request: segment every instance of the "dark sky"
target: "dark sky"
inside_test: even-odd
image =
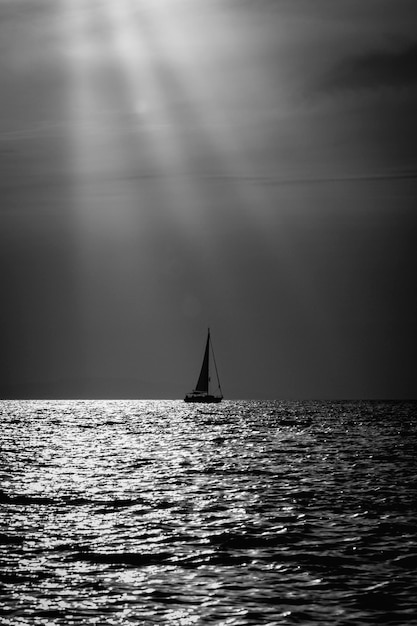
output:
[[[416,398],[417,138],[417,6],[414,0],[15,0],[0,0],[0,154],[1,356],[0,397],[182,397],[196,382],[208,325],[211,330],[224,392],[228,398]]]

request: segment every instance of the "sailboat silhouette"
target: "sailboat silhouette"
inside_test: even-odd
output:
[[[195,389],[186,395],[184,399],[185,402],[207,403],[219,403],[223,398],[214,353],[210,335],[210,329],[208,329],[206,344],[200,374]],[[217,394],[210,394],[210,347],[213,359],[217,381]]]

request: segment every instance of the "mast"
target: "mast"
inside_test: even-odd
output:
[[[221,397],[223,397],[223,395],[222,391],[219,377],[218,372],[213,346],[211,340],[210,338],[210,340],[211,348],[216,375],[218,387],[220,394]],[[210,330],[209,332],[209,338],[210,336]]]

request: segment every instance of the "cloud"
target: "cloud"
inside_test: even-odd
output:
[[[417,42],[414,42],[401,50],[392,51],[388,50],[371,52],[345,60],[336,66],[327,76],[321,85],[321,89],[326,91],[355,90],[382,88],[393,88],[417,86]]]

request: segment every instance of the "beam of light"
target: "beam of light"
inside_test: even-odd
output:
[[[82,212],[79,217],[85,230],[109,228],[114,229],[121,223],[120,210],[123,214],[123,206],[119,206],[119,215],[101,195],[104,181],[122,170],[124,154],[118,135],[113,113],[118,104],[118,97],[114,95],[114,76],[111,71],[111,57],[106,33],[102,29],[101,18],[94,6],[68,0],[66,6],[67,12],[65,19],[68,26],[68,53],[70,64],[71,82],[69,103],[71,158],[75,186],[76,202]]]
[[[204,45],[197,60],[190,60],[189,43],[191,38],[196,48],[196,36],[192,30],[193,21],[188,19],[186,11],[175,12],[170,5],[147,5],[148,9],[138,16],[134,38],[142,40],[148,51],[148,61],[145,81],[151,95],[150,115],[154,111],[159,119],[144,126],[149,146],[156,162],[165,174],[169,176],[161,187],[165,190],[170,207],[165,218],[172,221],[172,227],[205,266],[205,273],[212,277],[226,277],[223,282],[218,280],[215,285],[220,295],[229,297],[234,288],[233,280],[227,281],[225,260],[218,249],[226,243],[221,226],[223,219],[219,207],[226,211],[226,219],[230,219],[227,213],[233,211],[240,214],[236,217],[241,224],[250,216],[248,201],[240,179],[236,182],[230,175],[234,171],[227,159],[229,155],[235,158],[240,152],[233,142],[233,133],[228,131],[228,121],[222,112],[217,97],[210,93],[211,86],[217,82],[217,92],[225,88],[216,76],[216,69],[204,60]],[[217,20],[212,19],[205,22],[204,27],[213,33],[214,40],[209,47],[210,52],[215,46]],[[217,224],[213,219],[213,212],[217,217]]]
[[[109,174],[125,189],[135,186],[134,179],[152,180],[158,179],[159,192],[169,185],[164,202],[170,198],[171,204],[183,204],[176,175],[181,171],[183,149],[173,131],[173,121],[161,90],[154,75],[151,57],[155,52],[152,48],[152,42],[144,42],[135,20],[143,20],[143,14],[133,9],[137,6],[144,11],[148,5],[144,3],[133,4],[127,0],[122,0],[88,4],[67,0],[67,20],[70,25],[70,49],[72,80],[70,108],[75,123],[71,138],[74,170],[81,194],[85,181],[98,178],[100,183]],[[107,215],[102,205],[100,210],[89,212],[95,216],[100,215],[101,222],[108,218],[110,228],[124,223],[125,216],[121,215],[121,207]]]
[[[71,138],[80,230],[87,240],[97,232],[114,238],[118,231],[129,231],[129,212],[139,211],[144,231],[152,231],[161,220],[168,222],[179,237],[188,239],[188,245],[197,249],[200,257],[210,261],[210,244],[204,219],[206,203],[201,196],[208,190],[194,183],[187,170],[205,137],[194,139],[192,134],[201,132],[201,120],[205,115],[196,108],[187,110],[192,118],[184,116],[184,99],[190,96],[191,88],[182,64],[178,60],[178,40],[172,13],[163,11],[148,3],[134,3],[124,0],[85,4],[68,0],[66,20],[69,26],[72,85],[70,107],[75,121]],[[102,179],[108,174],[113,178],[112,187],[121,189],[121,198],[107,197],[96,190],[108,190]],[[106,72],[110,74],[110,82],[118,81],[116,88],[120,90],[117,96],[105,92]],[[136,201],[135,193],[138,189],[135,178],[142,184]]]
[[[82,264],[94,276],[103,260],[94,254],[106,241],[112,256],[124,248],[125,266],[119,257],[117,262],[125,277],[138,257],[125,251],[135,243],[141,252],[143,282],[148,284],[150,299],[157,300],[150,271],[157,268],[158,245],[161,230],[172,231],[172,238],[189,251],[189,258],[199,259],[200,268],[212,283],[211,288],[225,301],[242,298],[241,287],[233,282],[235,263],[231,263],[228,242],[240,230],[252,233],[253,247],[262,249],[272,266],[277,260],[298,291],[307,313],[313,310],[322,316],[314,287],[306,284],[299,261],[291,250],[291,242],[271,228],[271,217],[277,210],[274,204],[277,197],[266,185],[253,183],[250,177],[264,174],[253,153],[251,141],[265,120],[253,110],[258,100],[251,97],[248,81],[255,77],[257,65],[246,75],[241,66],[251,56],[245,47],[249,34],[241,24],[240,36],[230,35],[244,57],[232,59],[226,72],[221,67],[222,54],[216,53],[216,39],[219,35],[224,50],[228,33],[215,31],[221,24],[221,9],[204,10],[201,19],[197,18],[199,9],[185,2],[162,3],[142,0],[66,0],[64,20],[68,25],[68,56],[71,80],[70,113],[72,128],[70,136],[73,167],[76,211],[83,258]],[[184,294],[184,308],[199,310],[204,289],[201,282]],[[258,91],[268,87],[266,74],[255,81]],[[201,44],[192,29],[196,24],[205,29]],[[222,210],[227,214],[224,229]],[[239,102],[240,95],[249,101]],[[232,76],[234,84],[226,84]]]
[[[254,249],[259,247],[270,255],[271,267],[277,259],[276,250],[279,246],[279,264],[285,266],[292,280],[299,284],[299,293],[307,311],[313,302],[313,310],[317,311],[319,307],[314,305],[314,287],[306,291],[301,267],[288,246],[288,240],[270,228],[270,217],[280,209],[275,206],[276,193],[272,197],[267,186],[248,180],[251,174],[260,172],[240,136],[243,124],[257,116],[250,112],[251,102],[237,103],[230,92],[246,93],[248,87],[240,83],[245,80],[238,74],[245,59],[244,41],[249,39],[249,33],[241,32],[235,43],[244,55],[240,64],[237,60],[235,82],[228,86],[222,79],[222,69],[217,60],[213,67],[202,58],[190,60],[186,46],[187,38],[178,34],[185,34],[182,20],[187,19],[183,12],[178,15],[160,10],[158,14],[152,13],[147,15],[148,34],[155,58],[169,60],[169,72],[164,74],[165,82],[159,85],[163,97],[165,88],[176,94],[180,101],[187,103],[185,114],[174,110],[167,122],[173,133],[178,127],[174,142],[176,158],[190,175],[181,182],[181,191],[193,208],[183,212],[177,206],[176,217],[182,232],[188,232],[188,245],[195,246],[195,251],[209,260],[211,273],[215,276],[224,276],[222,294],[226,299],[231,297],[239,298],[238,290],[232,279],[228,279],[228,259],[223,253],[229,249],[227,238],[233,237],[243,227],[252,233]],[[181,142],[181,128],[185,125],[202,143],[206,159],[199,169],[186,152],[190,147],[190,142],[184,147]],[[222,214],[200,198],[215,198],[223,204],[223,210],[236,212],[235,233],[226,228],[226,235],[222,235]],[[212,237],[199,237],[199,232],[208,229],[207,214],[211,211],[218,214],[220,228],[211,231]],[[220,22],[206,19],[205,28],[212,33],[214,48],[216,41],[216,27]],[[151,36],[155,30],[159,30],[159,36]],[[249,110],[239,119],[246,106]],[[230,108],[226,104],[231,97],[232,103]],[[193,219],[193,211],[199,219]],[[262,81],[255,83],[261,88]],[[199,64],[203,60],[203,69]]]

